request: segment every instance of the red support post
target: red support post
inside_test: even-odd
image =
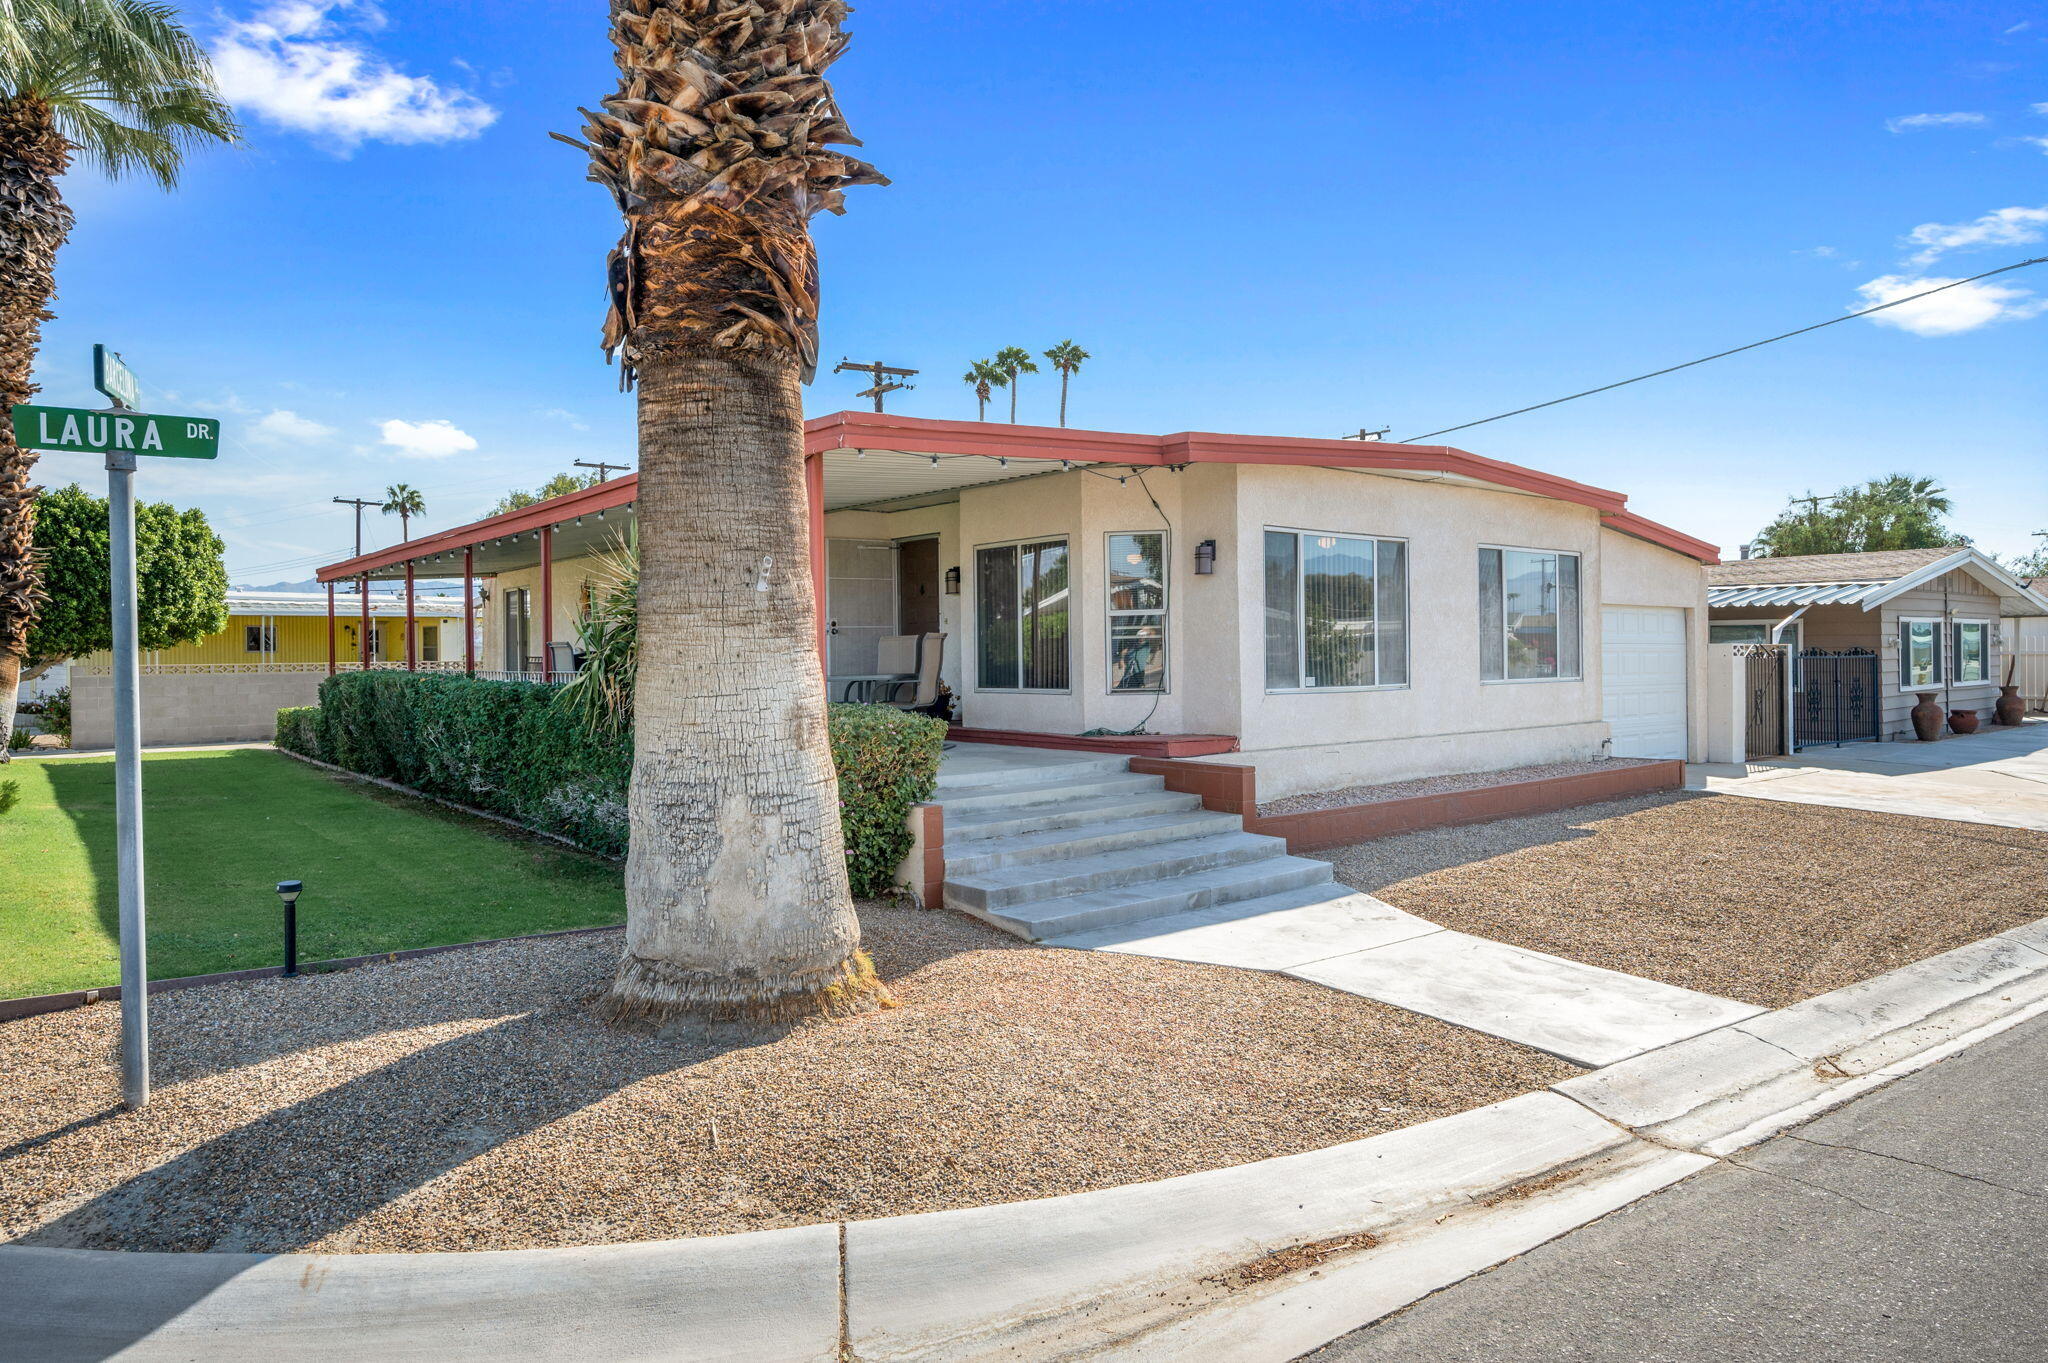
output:
[[[371,643],[371,613],[369,593],[369,578],[367,573],[359,577],[358,584],[360,599],[360,638],[361,670],[370,671],[372,658]]]
[[[328,630],[327,634],[328,676],[334,676],[338,669],[337,625],[336,614],[336,588],[334,582],[328,582],[326,589],[326,601]]]
[[[821,677],[829,671],[828,640],[824,490],[824,467],[822,455],[811,455],[805,461],[805,479],[808,517],[810,571],[817,650]]]
[[[543,525],[539,531],[540,561],[542,660],[542,681],[551,681],[553,629],[553,597],[552,526]]]
[[[464,648],[465,674],[473,677],[476,670],[475,641],[475,604],[473,578],[473,545],[464,548],[463,592],[464,596]]]
[[[417,671],[417,645],[415,606],[415,564],[409,560],[405,563],[405,599],[406,603],[405,638],[406,663],[408,671]]]

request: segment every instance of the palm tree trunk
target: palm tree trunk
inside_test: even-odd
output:
[[[1015,424],[1017,419],[1017,396],[1018,380],[1017,376],[1012,376],[1009,386],[1009,419],[1011,424]]]
[[[1067,403],[1069,375],[1062,370],[1059,412],[1059,425],[1064,429],[1067,424]]]
[[[0,762],[8,761],[4,741],[14,728],[19,677],[29,634],[44,593],[33,566],[34,490],[29,479],[36,455],[15,445],[10,422],[11,408],[36,394],[31,372],[54,293],[54,260],[74,221],[58,194],[57,181],[69,163],[69,148],[55,129],[48,104],[31,97],[0,101]]]
[[[603,1009],[615,1020],[675,1015],[777,1017],[869,1006],[879,988],[859,943],[845,867],[836,775],[827,740],[823,675],[816,651],[797,364],[786,352],[751,353],[700,343],[643,357],[640,372],[639,649],[627,878],[627,950]]]

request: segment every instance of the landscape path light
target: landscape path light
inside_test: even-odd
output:
[[[296,905],[304,886],[300,880],[287,880],[277,883],[276,892],[284,904],[285,965],[283,974],[287,977],[294,977],[298,975],[297,960],[298,956],[297,943]]]

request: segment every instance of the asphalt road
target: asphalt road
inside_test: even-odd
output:
[[[1315,1363],[1860,1363],[2039,1363],[2048,1360],[2048,1018],[2038,1018],[1793,1131],[1306,1356]]]

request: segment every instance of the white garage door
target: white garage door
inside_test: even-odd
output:
[[[1612,732],[1612,756],[1643,758],[1685,758],[1687,731],[1687,654],[1684,611],[1676,608],[1604,607],[1602,612],[1603,710]]]

